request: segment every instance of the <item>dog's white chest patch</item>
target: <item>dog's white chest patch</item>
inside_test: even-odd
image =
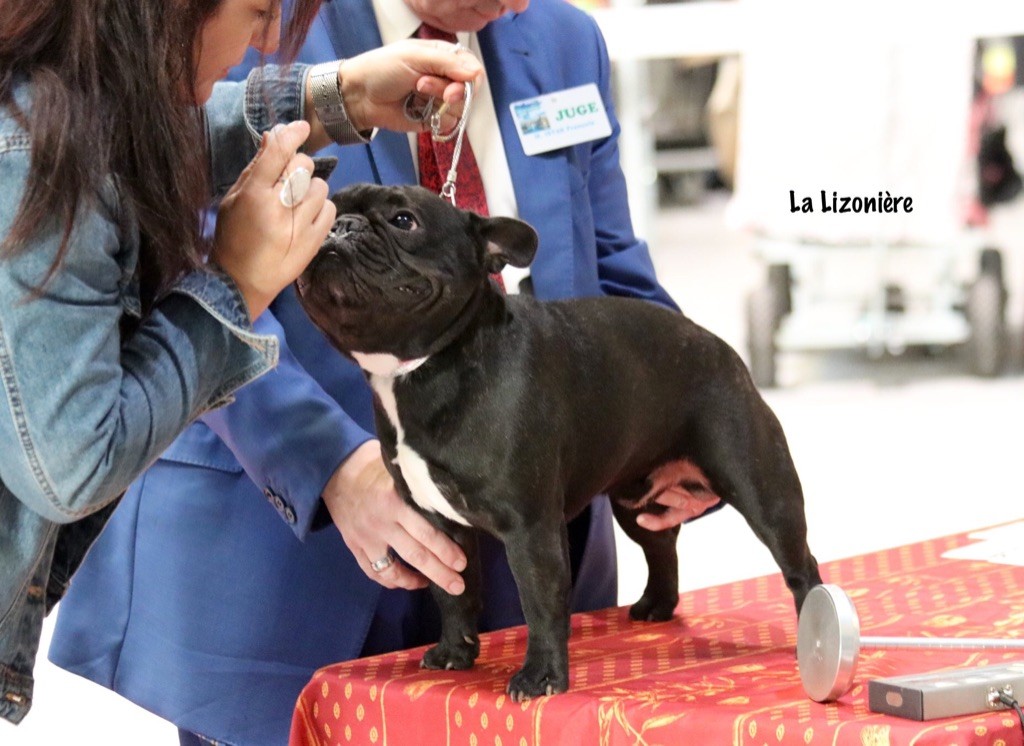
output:
[[[396,399],[393,390],[394,378],[378,375],[371,375],[370,380],[371,385],[379,397],[384,410],[396,432],[396,457],[394,461],[399,467],[411,493],[413,499],[422,509],[440,514],[463,525],[470,526],[469,522],[454,509],[431,478],[428,466],[422,457],[404,442],[404,432],[399,418]]]
[[[371,353],[351,352],[352,356],[363,370],[371,374],[390,378],[410,372],[426,362],[427,357],[418,358],[411,360],[401,360],[393,355],[382,353]]]

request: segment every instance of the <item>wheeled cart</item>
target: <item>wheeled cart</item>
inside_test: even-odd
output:
[[[1001,251],[967,229],[963,220],[976,185],[969,143],[974,40],[951,32],[907,34],[905,25],[892,27],[848,9],[815,10],[813,4],[798,4],[809,17],[787,29],[783,23],[751,44],[744,57],[736,192],[730,207],[730,221],[755,235],[755,251],[765,266],[763,278],[747,297],[748,361],[757,384],[775,386],[779,353],[857,348],[874,355],[901,353],[909,347],[963,347],[970,370],[985,377],[999,374],[1006,356],[1005,314],[1007,297]]]

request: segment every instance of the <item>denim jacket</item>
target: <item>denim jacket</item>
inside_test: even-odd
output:
[[[240,293],[230,279],[206,270],[189,273],[142,319],[136,278],[140,240],[138,220],[112,177],[103,184],[97,199],[78,214],[65,261],[38,299],[28,295],[44,277],[61,240],[61,225],[40,233],[28,250],[0,258],[0,716],[17,724],[31,708],[33,667],[44,617],[63,594],[67,583],[123,491],[195,417],[229,402],[233,391],[276,365],[279,348],[277,338],[255,333]],[[257,135],[274,122],[302,117],[304,66],[255,70],[247,82],[218,84],[206,109],[213,186],[218,194],[225,192],[256,152]],[[7,110],[0,110],[0,236],[7,235],[20,202],[30,165],[32,143]],[[22,108],[31,107],[31,89],[26,83],[15,93]],[[122,338],[122,319],[131,318],[136,331]]]

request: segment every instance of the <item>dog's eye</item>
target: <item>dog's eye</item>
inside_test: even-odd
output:
[[[409,231],[413,230],[419,226],[413,214],[407,211],[400,211],[390,218],[388,222],[392,225],[402,230]]]

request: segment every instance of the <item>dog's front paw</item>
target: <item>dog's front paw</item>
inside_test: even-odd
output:
[[[548,661],[536,665],[528,661],[523,668],[512,677],[507,687],[507,691],[513,701],[520,702],[537,696],[550,695],[565,692],[568,688],[568,675],[567,666],[560,666]]]
[[[631,619],[639,621],[661,622],[671,619],[679,600],[676,593],[666,597],[646,592],[635,604],[630,607],[629,614]]]
[[[479,639],[466,637],[461,643],[453,644],[443,640],[437,645],[427,651],[421,661],[421,668],[452,670],[464,670],[472,667],[479,652]]]

